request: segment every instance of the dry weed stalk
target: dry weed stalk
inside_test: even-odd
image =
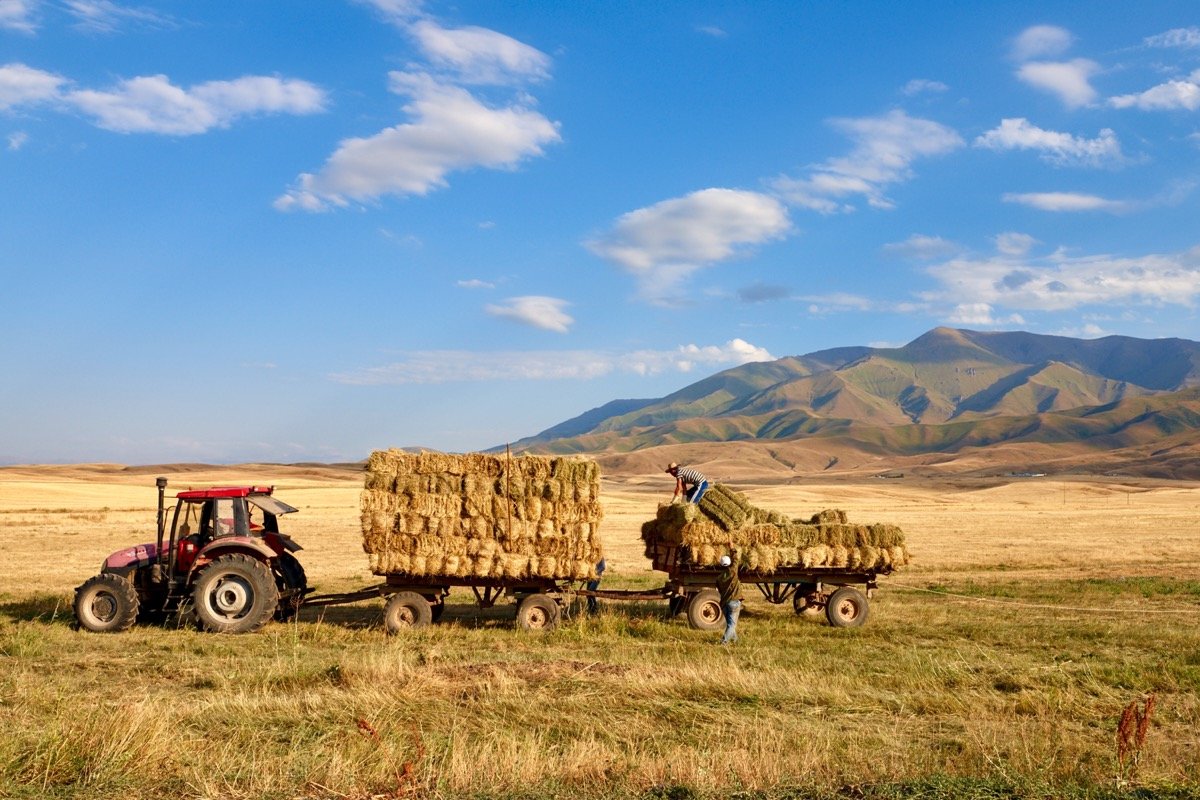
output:
[[[423,760],[426,752],[424,742],[419,730],[414,725],[413,730],[413,736],[415,743],[415,758],[405,761],[393,772],[396,783],[395,789],[387,794],[379,795],[372,795],[372,799],[389,800],[419,795],[420,791],[416,764]],[[378,745],[383,745],[383,740],[377,729],[370,722],[360,717],[357,721],[357,728]]]
[[[1136,773],[1140,760],[1142,750],[1152,717],[1156,702],[1156,695],[1152,693],[1145,698],[1140,707],[1137,700],[1130,702],[1124,710],[1117,728],[1117,754],[1122,777],[1132,778]]]

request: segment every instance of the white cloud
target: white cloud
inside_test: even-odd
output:
[[[821,315],[851,311],[856,312],[863,312],[881,308],[880,304],[861,296],[844,292],[835,292],[819,295],[802,295],[798,299],[809,304],[807,308],[810,314]]]
[[[536,328],[562,333],[567,333],[575,320],[562,310],[571,304],[561,299],[544,296],[522,296],[507,299],[503,304],[490,304],[485,307],[486,312],[497,317],[509,319]]]
[[[194,135],[216,128],[225,128],[242,116],[270,113],[309,114],[324,110],[325,96],[322,90],[308,82],[260,76],[248,76],[229,81],[206,82],[187,89],[175,86],[164,74],[124,80],[111,91],[77,90],[64,94],[63,99],[93,117],[99,127],[119,133],[156,133],[172,135]]]
[[[1045,192],[1043,193],[1008,193],[1003,195],[1004,202],[1020,204],[1045,211],[1060,212],[1077,212],[1100,211],[1111,213],[1121,213],[1131,210],[1132,206],[1128,202],[1109,200],[1095,195],[1064,192]]]
[[[999,320],[994,316],[992,307],[986,303],[964,303],[955,307],[946,318],[946,322],[957,325],[997,326],[996,325],[1024,324],[1025,320],[1018,314],[1012,314]]]
[[[383,17],[389,21],[406,27],[413,19],[422,13],[423,0],[354,0],[360,4],[375,8]]]
[[[1147,37],[1143,40],[1147,46],[1169,48],[1175,47],[1182,48],[1193,48],[1200,47],[1200,27],[1193,26],[1186,28],[1176,28],[1157,35]]]
[[[1095,139],[1080,138],[1066,133],[1045,130],[1031,124],[1024,118],[1003,119],[998,127],[977,137],[974,142],[975,146],[998,151],[1019,149],[1039,151],[1043,160],[1061,165],[1098,166],[1122,164],[1125,160],[1115,133],[1110,129],[1102,129]]]
[[[887,254],[897,257],[918,260],[928,260],[947,257],[958,252],[961,248],[954,243],[938,236],[932,236],[917,234],[913,234],[905,241],[885,244],[882,249]]]
[[[1046,58],[1058,56],[1067,51],[1073,42],[1072,33],[1060,27],[1049,25],[1036,25],[1026,29],[1013,40],[1012,57],[1018,61],[1026,61],[1037,58]]]
[[[733,257],[742,248],[782,238],[791,228],[786,210],[778,201],[767,195],[750,191],[710,188],[627,213],[618,218],[611,231],[585,244],[592,252],[624,268],[640,278],[644,297],[653,301],[662,301],[695,269]]]
[[[11,134],[7,137],[7,149],[14,152],[21,149],[28,140],[28,135],[24,132],[17,131]]]
[[[1007,256],[995,258],[957,258],[932,267],[927,270],[943,287],[923,296],[930,301],[949,303],[959,308],[979,310],[980,304],[1018,310],[1055,311],[1089,306],[1130,305],[1135,304],[1192,306],[1200,295],[1200,260],[1195,253],[1189,253],[1119,258],[1105,255],[1070,257],[1058,253],[1045,259],[1017,261]]]
[[[354,385],[392,385],[505,380],[590,380],[619,372],[647,376],[670,372],[689,373],[700,367],[728,367],[756,361],[767,361],[775,359],[767,350],[740,339],[733,339],[723,345],[683,345],[672,350],[642,350],[623,353],[583,350],[513,352],[429,351],[409,353],[403,360],[387,365],[331,375],[332,381]]]
[[[1140,93],[1116,96],[1109,99],[1109,104],[1116,108],[1135,108],[1148,111],[1159,110],[1183,110],[1194,111],[1200,108],[1200,70],[1196,70],[1185,80],[1173,80],[1160,84]]]
[[[385,195],[423,195],[435,188],[445,187],[447,173],[477,167],[512,169],[524,158],[543,154],[543,146],[560,141],[558,126],[530,108],[517,104],[499,109],[488,107],[464,88],[439,81],[427,74],[394,72],[390,74],[392,90],[412,97],[404,109],[414,121],[388,128],[371,137],[345,139],[317,174],[301,174],[294,187],[274,202],[277,209],[317,211],[355,201],[369,201]]]
[[[1003,255],[1017,257],[1026,255],[1038,241],[1034,237],[1027,234],[1014,232],[1006,232],[995,235],[994,240],[997,251]]]
[[[456,280],[456,285],[461,288],[472,289],[491,289],[495,288],[495,284],[490,282],[479,279]]]
[[[60,95],[60,88],[68,82],[66,78],[55,74],[32,68],[16,62],[0,66],[0,110],[24,104],[41,102],[58,99]]]
[[[32,33],[37,29],[33,19],[33,13],[34,3],[30,0],[0,0],[0,30],[6,29],[23,33]]]
[[[913,96],[925,93],[942,93],[948,91],[949,87],[944,83],[939,81],[926,79],[912,79],[905,84],[901,91],[905,96]]]
[[[76,27],[94,33],[113,33],[126,23],[155,28],[173,28],[177,25],[168,17],[149,9],[123,6],[109,0],[65,0],[65,8],[76,20]]]
[[[540,51],[501,33],[486,28],[471,26],[455,29],[443,28],[431,20],[425,19],[412,25],[410,29],[426,56],[434,66],[454,71],[463,82],[475,84],[506,84],[526,80],[541,81],[549,76],[550,58]]]
[[[803,178],[779,177],[772,182],[772,187],[786,202],[827,214],[854,210],[845,199],[857,195],[865,197],[869,205],[878,208],[892,208],[894,204],[883,194],[886,186],[912,178],[912,164],[916,159],[944,154],[963,146],[963,140],[954,130],[933,121],[911,117],[901,110],[894,110],[879,117],[833,120],[832,124],[847,134],[856,144],[847,156],[829,159]]]
[[[728,36],[727,32],[718,26],[709,25],[698,26],[696,30],[709,36],[716,38],[724,38]]]
[[[1090,83],[1091,76],[1099,71],[1099,65],[1090,60],[1081,58],[1066,62],[1034,62],[1023,64],[1017,71],[1018,78],[1031,86],[1047,91],[1057,96],[1070,109],[1092,105],[1097,97],[1097,93]]]

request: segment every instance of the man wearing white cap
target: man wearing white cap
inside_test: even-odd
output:
[[[742,606],[743,596],[737,566],[729,555],[723,555],[719,562],[723,569],[717,578],[717,588],[720,594],[721,606],[725,616],[726,626],[724,634],[721,640],[723,646],[737,641],[736,627]]]
[[[696,469],[688,467],[682,467],[677,463],[671,462],[665,471],[676,478],[676,484],[672,502],[679,498],[682,493],[687,503],[698,503],[708,487],[708,479]]]

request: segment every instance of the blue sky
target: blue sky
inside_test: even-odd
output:
[[[347,0],[118,2],[106,0],[0,0],[0,462],[354,461],[383,446],[482,449],[535,433],[612,399],[661,396],[725,367],[839,346],[901,344],[938,325],[1070,335],[1196,338],[1200,252],[1200,6],[1187,3],[1021,2],[625,2],[525,3]]]

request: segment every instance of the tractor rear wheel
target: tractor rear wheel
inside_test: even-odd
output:
[[[401,591],[392,595],[386,603],[384,613],[385,628],[389,634],[396,634],[409,629],[429,626],[432,622],[432,609],[428,600],[416,592],[408,591]]]
[[[101,574],[91,578],[75,590],[74,613],[81,628],[93,632],[117,632],[126,630],[133,625],[138,616],[139,598],[136,590],[129,581],[116,574]]]
[[[256,631],[272,619],[279,603],[279,593],[270,569],[265,563],[249,555],[234,553],[220,556],[203,569],[193,588],[194,613],[202,628],[209,631],[221,633],[242,633]]]
[[[695,629],[708,631],[719,630],[724,623],[724,614],[719,594],[716,589],[706,588],[690,596],[686,609],[687,617],[690,626]]]

